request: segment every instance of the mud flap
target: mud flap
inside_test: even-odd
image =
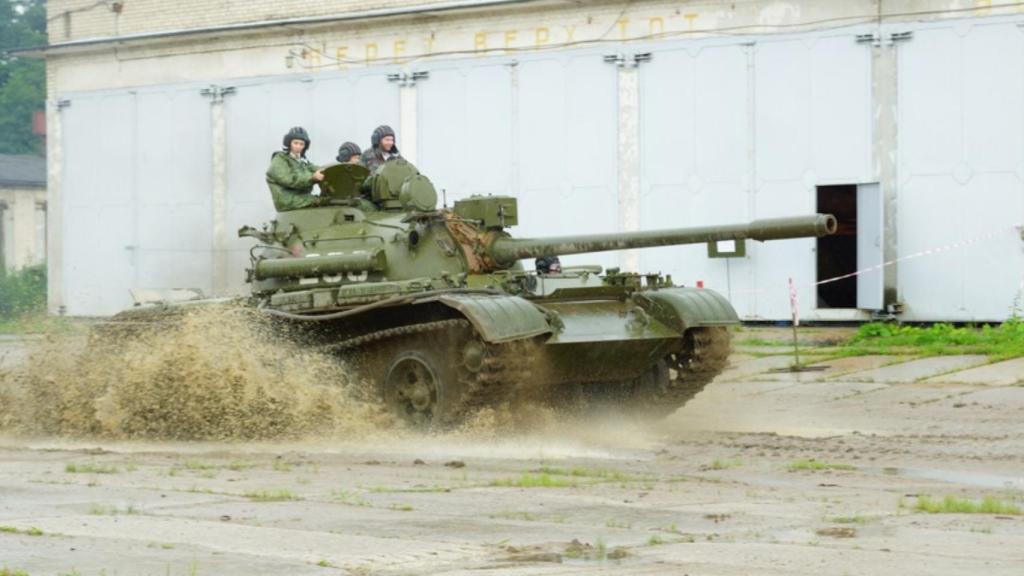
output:
[[[470,321],[483,340],[489,343],[501,343],[538,336],[552,332],[545,314],[531,303],[521,297],[503,295],[453,294],[439,297],[439,302],[460,312]]]
[[[667,326],[681,333],[689,328],[711,326],[725,326],[739,324],[739,319],[737,313],[728,301],[721,295],[711,289],[678,287],[639,293],[636,297],[637,303],[653,317]]]

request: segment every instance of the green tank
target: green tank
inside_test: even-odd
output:
[[[675,286],[670,277],[575,265],[552,274],[523,269],[522,259],[706,242],[710,251],[717,241],[769,240],[827,235],[836,232],[836,219],[825,214],[762,220],[737,225],[525,239],[513,237],[506,231],[518,223],[517,199],[509,196],[474,196],[439,209],[436,188],[410,162],[399,160],[386,163],[371,175],[360,165],[340,164],[326,168],[319,206],[280,213],[261,228],[243,227],[238,235],[255,239],[248,276],[251,304],[288,327],[282,333],[335,354],[357,368],[393,412],[419,427],[442,426],[458,422],[476,410],[521,398],[537,399],[559,406],[596,404],[666,416],[687,402],[725,368],[730,348],[729,326],[739,323],[736,312],[724,297],[711,289]]]

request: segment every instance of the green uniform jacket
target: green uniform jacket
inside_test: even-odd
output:
[[[272,160],[266,174],[266,180],[270,189],[276,211],[281,212],[317,205],[318,198],[311,195],[314,182],[312,178],[318,167],[304,158],[297,159],[292,157],[288,152],[278,151],[272,155]]]

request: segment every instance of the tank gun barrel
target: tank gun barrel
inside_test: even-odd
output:
[[[491,243],[488,252],[495,262],[502,266],[509,266],[521,259],[629,249],[747,239],[762,241],[806,237],[819,237],[835,233],[837,226],[836,220],[832,214],[814,214],[816,215],[761,219],[739,224],[645,231],[524,239],[501,237]]]

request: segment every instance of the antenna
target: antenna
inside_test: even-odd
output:
[[[448,209],[447,208],[446,191],[447,190],[443,188],[442,190],[443,206],[444,209]]]

